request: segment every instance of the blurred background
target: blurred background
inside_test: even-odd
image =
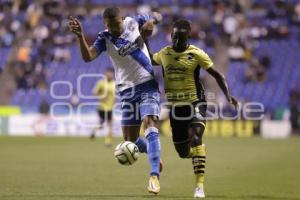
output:
[[[239,119],[235,120],[214,120],[208,123],[206,136],[234,136],[247,137],[257,134],[267,137],[284,138],[292,134],[299,135],[300,65],[300,1],[296,0],[179,0],[115,0],[114,4],[120,7],[125,17],[155,11],[160,12],[163,16],[163,22],[156,27],[150,41],[150,45],[154,53],[170,43],[170,28],[175,19],[184,17],[192,22],[192,34],[191,43],[205,50],[213,59],[216,69],[225,74],[232,94],[238,98],[242,104],[249,102],[260,102],[264,107],[264,119],[256,120]],[[106,68],[112,66],[108,57],[105,53],[91,63],[86,63],[82,60],[75,36],[68,31],[67,20],[70,15],[78,17],[83,26],[85,35],[90,45],[96,38],[98,32],[104,29],[101,16],[104,8],[113,4],[109,0],[0,0],[0,135],[88,135],[92,128],[86,125],[97,121],[96,105],[86,106],[81,107],[82,103],[97,103],[97,98],[89,98],[92,94],[92,90],[98,78],[96,74],[102,74]],[[208,94],[207,98],[209,102],[217,102],[224,107],[226,116],[235,116],[235,111],[226,104],[226,100],[214,80],[209,77],[203,70],[200,76]],[[121,135],[119,120],[119,116],[115,115],[114,135]],[[161,68],[156,66],[155,74],[163,92]],[[167,123],[162,123],[162,134],[171,134]],[[57,117],[49,117],[50,109]],[[105,134],[105,129],[100,131],[99,135]]]

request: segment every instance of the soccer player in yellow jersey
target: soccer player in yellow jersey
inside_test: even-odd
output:
[[[206,160],[206,155],[205,146],[202,141],[202,137],[206,123],[205,119],[206,113],[206,102],[203,87],[199,80],[199,73],[201,68],[205,69],[215,79],[227,98],[228,102],[237,107],[238,103],[236,99],[230,95],[227,83],[223,75],[214,69],[212,60],[209,57],[203,50],[189,44],[189,38],[191,30],[191,24],[186,20],[182,19],[175,22],[173,26],[172,37],[172,46],[166,46],[152,56],[152,63],[161,65],[163,69],[165,91],[167,99],[172,104],[170,108],[170,122],[172,130],[172,138],[177,152],[181,158],[192,158],[192,162],[196,179],[196,186],[194,196],[195,198],[205,198],[204,187],[204,175]]]
[[[100,126],[93,130],[92,135],[91,133],[91,138],[95,138],[95,132],[98,128],[102,128],[105,121],[106,122],[107,122],[108,129],[108,133],[106,137],[105,138],[105,145],[110,146],[111,146],[112,142],[112,111],[115,100],[115,82],[113,78],[113,69],[108,67],[105,71],[105,78],[98,81],[93,89],[93,93],[95,96],[99,96],[100,101],[98,109],[98,111]]]

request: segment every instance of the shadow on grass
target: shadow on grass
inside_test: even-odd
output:
[[[287,197],[281,196],[263,195],[247,195],[235,196],[217,195],[211,195],[207,196],[207,199],[247,199],[264,200],[300,200],[300,198],[296,197]]]
[[[68,198],[81,199],[85,198],[94,199],[120,199],[124,198],[137,199],[195,199],[190,196],[170,195],[150,195],[152,194],[147,195],[121,194],[94,194],[96,195],[90,194],[11,194],[7,195],[1,195],[0,194],[0,199],[2,199],[1,197],[6,198],[50,198],[59,199]],[[208,195],[206,199],[208,200],[211,199],[231,199],[235,200],[239,199],[264,200],[300,200],[300,198],[294,197],[273,196],[271,195],[243,195],[239,196],[221,195]]]
[[[8,198],[55,198],[59,199],[68,198],[80,199],[82,198],[101,199],[120,199],[124,198],[137,199],[150,199],[154,198],[163,199],[191,199],[191,197],[183,196],[162,195],[154,195],[152,194],[144,195],[124,194],[10,194],[6,195],[0,195],[0,200],[2,198],[1,197]]]

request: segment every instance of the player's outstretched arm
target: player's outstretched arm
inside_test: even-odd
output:
[[[71,16],[70,15],[68,25],[71,32],[73,32],[77,37],[80,45],[80,49],[82,57],[85,62],[89,62],[96,58],[98,56],[97,51],[93,46],[89,47],[86,41],[81,24],[78,19]]]
[[[223,74],[222,74],[214,69],[214,68],[211,67],[207,69],[207,71],[210,75],[214,77],[218,84],[221,89],[225,95],[229,103],[233,105],[237,110],[238,107],[238,102],[235,97],[231,96],[229,90],[227,82]]]
[[[152,12],[153,19],[153,23],[156,24],[161,23],[162,19],[163,19],[162,15],[158,12]]]
[[[145,40],[145,43],[148,50],[152,65],[159,65],[153,58],[153,53],[151,49],[150,48],[148,40]]]
[[[145,40],[152,35],[154,24],[157,24],[161,22],[162,20],[162,15],[160,13],[156,12],[153,12],[149,15],[139,15],[134,18],[138,21],[140,28],[140,32],[143,39]]]
[[[158,64],[153,58],[153,54],[149,46],[148,38],[152,35],[154,24],[157,24],[161,22],[162,20],[162,16],[160,13],[156,12],[152,12],[152,14],[148,15],[150,14],[138,15],[134,16],[134,19],[138,22],[140,31],[140,33],[145,43],[149,53],[151,59],[152,65],[158,65]]]

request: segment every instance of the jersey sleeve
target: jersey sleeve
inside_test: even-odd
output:
[[[213,66],[213,63],[211,59],[207,54],[207,53],[200,49],[198,49],[197,53],[196,53],[199,65],[203,68],[207,70],[208,69]]]
[[[104,51],[106,51],[106,44],[104,35],[101,33],[99,33],[96,40],[94,42],[92,46],[96,49],[98,55],[100,54]]]
[[[161,50],[158,52],[153,54],[153,59],[157,64],[162,65],[162,55],[161,57],[162,53],[162,50]]]
[[[146,14],[140,14],[133,17],[138,23],[140,28],[142,26],[147,22],[145,21],[147,21],[151,19],[155,19],[154,18],[152,15]]]

